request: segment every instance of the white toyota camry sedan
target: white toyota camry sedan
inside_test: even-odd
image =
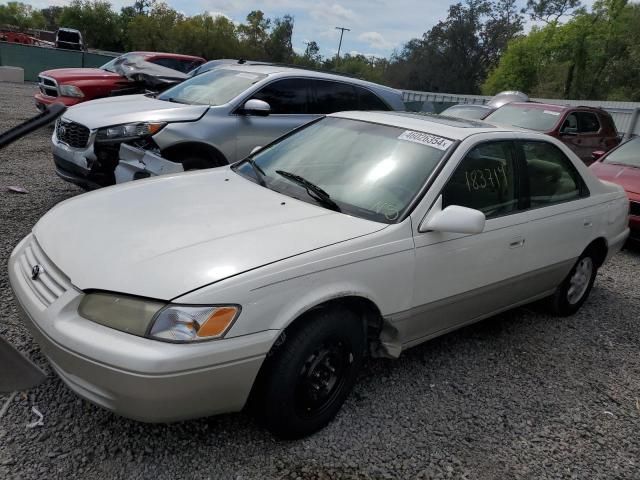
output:
[[[275,435],[292,438],[315,432],[333,418],[351,390],[365,355],[396,357],[407,348],[502,311],[543,298],[558,316],[574,314],[587,299],[599,267],[621,248],[627,236],[628,198],[619,186],[599,181],[567,147],[549,136],[475,122],[414,114],[357,112],[331,115],[287,135],[232,166],[156,178],[108,188],[68,200],[48,212],[14,251],[9,262],[10,281],[25,322],[62,380],[79,395],[119,414],[144,421],[163,422],[242,410],[247,405]]]

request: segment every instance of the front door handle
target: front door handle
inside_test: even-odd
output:
[[[513,241],[509,244],[510,248],[518,248],[523,247],[525,243],[525,239],[519,239]]]

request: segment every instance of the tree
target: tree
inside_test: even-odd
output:
[[[51,7],[44,8],[40,11],[45,21],[45,25],[44,28],[48,30],[55,30],[59,27],[59,22],[58,20],[62,12],[63,7],[57,6],[49,6]]]
[[[146,14],[140,14],[132,18],[128,26],[128,50],[137,50],[166,51],[171,52],[176,51],[177,38],[174,31],[177,24],[184,20],[184,16],[164,3],[154,3],[151,10]]]
[[[273,22],[273,26],[269,35],[265,42],[264,46],[265,52],[268,58],[275,62],[282,62],[286,63],[291,62],[294,54],[292,44],[292,39],[294,24],[293,16],[286,15],[281,18],[276,18]]]
[[[264,17],[264,13],[260,10],[250,11],[246,18],[246,23],[238,26],[238,31],[241,43],[241,54],[242,58],[260,59],[265,57],[265,43],[268,37],[268,32],[271,22],[270,20]]]
[[[541,21],[548,24],[553,23],[557,23],[563,17],[571,14],[577,11],[581,6],[580,0],[527,0],[527,5],[522,11],[522,13],[529,13],[531,19],[535,21]]]
[[[511,41],[497,68],[492,71],[483,86],[484,94],[492,94],[505,89],[520,89],[534,96],[557,98],[626,100],[633,101],[640,99],[640,88],[636,79],[640,73],[640,4],[630,4],[625,0],[601,0],[594,3],[592,12],[581,11],[563,25],[552,22],[542,28],[534,28],[527,36]]]
[[[0,25],[8,25],[16,27],[21,30],[32,28],[44,28],[46,24],[45,18],[40,11],[34,10],[32,6],[19,2],[9,2],[5,5],[0,5]]]
[[[439,22],[420,39],[413,39],[405,45],[400,53],[395,55],[385,75],[388,80],[398,87],[418,90],[443,91],[462,93],[478,93],[488,71],[496,65],[509,41],[522,31],[522,18],[518,13],[513,0],[500,0],[494,3],[484,0],[467,0],[464,4],[460,3],[451,5],[446,19]]]
[[[119,17],[117,13],[112,10],[110,2],[103,0],[72,0],[69,6],[63,7],[59,17],[58,22],[60,27],[75,28],[82,32],[85,43],[90,47],[117,51],[123,48]]]

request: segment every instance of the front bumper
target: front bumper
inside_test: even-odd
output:
[[[87,100],[85,98],[81,98],[61,96],[55,97],[45,95],[39,92],[34,95],[35,104],[37,108],[42,111],[48,106],[52,104],[57,103],[62,104],[68,107],[75,105],[82,102]]]
[[[91,133],[86,147],[82,148],[74,148],[60,141],[57,136],[55,127],[52,137],[52,151],[56,172],[59,177],[69,182],[77,185],[87,190],[91,190],[115,184],[115,179],[113,169],[103,166],[96,156],[95,147],[95,132]]]
[[[115,179],[118,184],[149,177],[154,176],[184,172],[182,164],[167,160],[149,151],[134,147],[126,144],[121,144],[119,152],[119,162],[115,170]]]
[[[9,280],[25,324],[40,346],[58,375],[77,394],[120,415],[147,422],[169,422],[241,410],[246,402],[255,379],[266,355],[279,332],[269,331],[233,338],[195,344],[172,344],[138,337],[96,324],[79,316],[77,311],[82,295],[45,256],[32,235],[28,235],[16,248],[9,259]],[[34,281],[28,275],[30,259],[42,265],[45,273],[42,282],[50,285],[39,285],[40,277]]]

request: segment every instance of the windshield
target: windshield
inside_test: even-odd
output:
[[[441,115],[447,116],[451,116],[465,119],[476,120],[480,120],[484,118],[492,109],[481,107],[453,106],[441,112]]]
[[[115,67],[116,64],[125,60],[125,59],[129,60],[139,56],[137,55],[125,54],[114,58],[105,64],[100,67],[100,69],[114,73],[117,73]]]
[[[181,103],[209,105],[215,106],[225,104],[246,90],[252,85],[263,79],[267,75],[228,69],[214,69],[191,78],[167,90],[157,98],[161,100],[174,101]]]
[[[635,137],[624,144],[608,155],[603,159],[603,163],[617,164],[636,167],[640,168],[640,137]]]
[[[328,117],[318,121],[264,149],[252,156],[254,166],[247,159],[234,167],[237,172],[269,188],[304,201],[319,203],[299,184],[286,178],[290,173],[299,176],[323,190],[343,213],[385,223],[393,223],[401,218],[447,151],[454,144],[452,140],[420,132],[359,121]]]
[[[525,128],[543,132],[552,130],[558,121],[561,114],[560,112],[531,107],[506,105],[500,108],[488,116],[485,120],[491,122]]]

